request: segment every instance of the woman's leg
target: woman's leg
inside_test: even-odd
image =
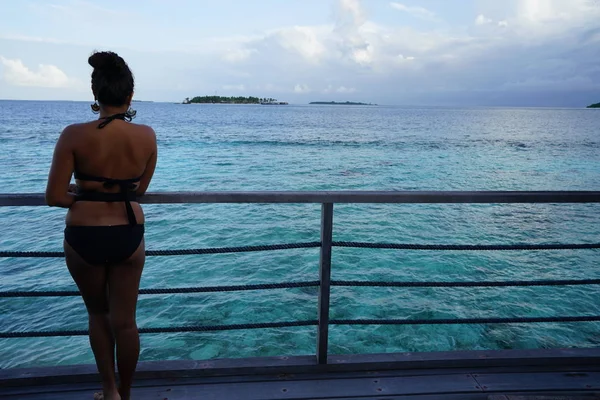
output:
[[[145,261],[145,249],[143,240],[133,255],[126,261],[110,267],[108,275],[110,314],[110,322],[116,342],[117,365],[119,374],[119,391],[122,399],[126,400],[130,398],[131,387],[139,356],[140,347],[138,331],[136,321],[136,310],[140,280]]]
[[[114,352],[115,345],[108,317],[109,305],[107,293],[108,276],[106,267],[90,265],[81,258],[65,240],[64,247],[67,267],[79,289],[87,309],[89,318],[89,339],[99,373],[101,377],[104,396],[105,400],[120,400],[116,384]]]

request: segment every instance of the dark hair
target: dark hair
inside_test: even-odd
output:
[[[92,90],[98,101],[103,105],[119,107],[126,104],[129,96],[133,93],[134,87],[134,77],[126,62],[118,54],[108,51],[106,52],[95,52],[89,57],[88,62],[94,69],[91,76],[92,80]]]

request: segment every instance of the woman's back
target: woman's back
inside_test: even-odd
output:
[[[92,176],[90,177],[123,180],[129,180],[141,177],[139,184],[135,182],[135,191],[138,196],[144,194],[148,186],[156,159],[156,140],[154,132],[149,126],[134,124],[119,120],[113,120],[100,130],[98,121],[72,125],[67,128],[73,151],[75,178]],[[116,225],[128,221],[124,203],[78,201],[71,208],[67,216],[67,224],[76,225]],[[94,192],[117,193],[122,189],[117,185],[108,185],[100,180],[77,179],[78,192]],[[144,223],[143,212],[137,203],[133,202],[132,207],[138,223]]]
[[[154,152],[154,135],[152,129],[147,126],[129,123],[119,120],[115,120],[103,128],[98,130],[98,121],[73,125],[73,143],[75,167],[75,171],[88,175],[117,179],[129,179],[142,176],[150,159]],[[96,189],[102,191],[110,191],[103,187],[102,183],[82,180],[79,184],[83,188]]]

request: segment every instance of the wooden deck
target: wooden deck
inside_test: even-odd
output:
[[[530,399],[600,399],[600,349],[576,350],[469,352],[340,356],[329,356],[329,365],[315,365],[315,357],[282,357],[253,359],[141,363],[132,398],[141,400],[238,399],[417,399],[487,400]],[[91,399],[99,387],[94,366],[74,366],[70,367],[9,370],[0,370],[0,398],[7,400],[50,400]]]

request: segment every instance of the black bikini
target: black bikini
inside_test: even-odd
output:
[[[120,187],[120,193],[111,193],[92,191],[79,192],[76,196],[76,201],[119,202],[125,203],[129,224],[125,225],[103,226],[66,226],[64,233],[66,242],[88,263],[92,265],[109,265],[125,261],[132,256],[139,246],[144,236],[144,224],[138,224],[131,203],[136,200],[135,189],[135,183],[139,182],[141,177],[129,179],[113,179],[86,174],[75,168],[75,179],[89,181],[102,182],[105,188]],[[98,129],[102,129],[112,121],[116,119],[128,119],[127,114],[117,114],[106,118],[98,125]]]

